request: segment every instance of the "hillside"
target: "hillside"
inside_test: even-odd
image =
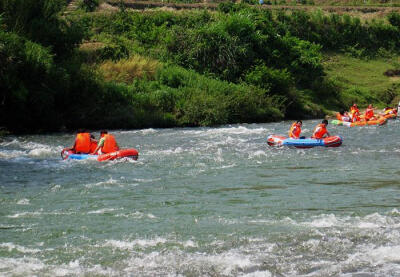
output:
[[[215,9],[180,9],[162,8],[138,10],[128,8],[130,1],[118,2],[90,0],[63,6],[64,1],[30,0],[23,2],[12,0],[14,6],[3,2],[0,6],[0,41],[4,47],[0,48],[1,91],[5,91],[2,102],[0,126],[15,132],[31,132],[85,128],[129,128],[195,126],[210,126],[246,122],[265,122],[295,118],[319,118],[357,102],[362,106],[371,103],[379,107],[393,104],[400,96],[397,73],[400,68],[398,60],[400,45],[400,14],[392,11],[397,7],[369,7],[370,11],[380,10],[365,17],[354,16],[351,11],[343,14],[323,10],[324,6],[314,10],[317,5],[265,5],[236,4],[228,2],[206,4],[215,5]]]

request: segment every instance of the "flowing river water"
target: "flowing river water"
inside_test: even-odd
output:
[[[0,276],[278,276],[346,276],[350,277],[400,276],[400,121],[393,120],[384,126],[353,127],[327,126],[330,133],[344,137],[344,144],[338,148],[317,147],[312,149],[272,148],[267,145],[266,138],[268,134],[286,134],[291,122],[231,125],[213,128],[151,129],[113,132],[120,146],[138,148],[140,155],[138,161],[126,160],[109,162],[62,160],[59,151],[73,143],[74,134],[60,134],[4,137],[0,142]],[[303,121],[303,135],[310,135],[313,128],[319,121]]]

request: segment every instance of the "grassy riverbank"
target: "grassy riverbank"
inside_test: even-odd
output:
[[[3,97],[0,124],[13,132],[31,132],[79,128],[130,128],[214,125],[245,122],[265,122],[284,119],[321,117],[334,111],[348,107],[354,101],[364,105],[371,102],[379,106],[391,104],[398,100],[400,93],[397,77],[384,75],[386,71],[400,69],[398,60],[400,45],[400,15],[390,12],[383,20],[371,20],[319,11],[271,11],[241,4],[223,3],[214,11],[203,10],[169,11],[159,10],[137,11],[114,7],[108,11],[86,12],[79,9],[60,16],[63,9],[62,0],[49,11],[48,0],[20,2],[15,0],[2,4],[0,10],[1,16],[0,42],[4,45],[0,50],[2,77],[0,84],[6,93]],[[33,16],[41,6],[42,18]],[[43,31],[36,26],[47,26]]]
[[[324,66],[327,77],[335,82],[340,89],[342,101],[349,107],[352,103],[357,102],[360,106],[364,107],[371,103],[379,107],[387,105],[396,106],[400,99],[400,76],[392,75],[390,71],[400,67],[400,56],[383,57],[371,59],[361,59],[339,54],[330,53],[325,55],[324,60]]]

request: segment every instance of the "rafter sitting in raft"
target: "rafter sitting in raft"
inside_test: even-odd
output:
[[[342,110],[341,112],[340,110],[340,112],[336,114],[336,118],[341,121],[347,122],[351,122],[352,121],[351,117],[348,112]]]
[[[397,109],[395,108],[389,107],[385,107],[387,108],[384,108],[383,112],[379,114],[379,115],[384,117],[388,119],[392,118],[396,118],[398,113]]]
[[[298,120],[292,124],[289,131],[289,138],[296,139],[300,139],[301,128],[302,126],[302,121],[300,120]]]
[[[71,147],[67,149],[73,151],[76,153],[88,154],[92,152],[97,146],[97,142],[92,134],[82,129],[81,129],[77,131],[77,132],[73,147]]]
[[[354,103],[352,107],[350,107],[350,111],[351,121],[353,122],[360,121],[360,114],[359,110],[357,106],[358,105]]]
[[[318,139],[322,139],[322,138],[331,136],[327,130],[326,127],[328,124],[328,122],[325,118],[320,125],[319,123],[315,128],[312,136],[310,137],[313,138]]]
[[[367,121],[377,120],[377,118],[375,116],[374,111],[374,107],[373,109],[372,104],[369,104],[366,110],[364,115],[364,119]]]
[[[98,151],[100,150],[102,154],[110,153],[115,152],[119,150],[119,147],[116,141],[114,136],[110,134],[105,130],[104,130],[100,132],[100,137],[101,137],[98,144],[96,148],[92,153],[93,154],[99,154]]]

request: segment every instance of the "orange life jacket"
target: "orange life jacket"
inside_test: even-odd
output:
[[[318,124],[315,128],[313,133],[312,138],[320,139],[323,138],[323,137],[327,132],[326,126],[325,125],[321,123],[322,124]]]
[[[103,147],[101,149],[102,153],[109,153],[114,152],[119,150],[119,148],[113,135],[107,134],[103,137],[105,137],[105,139]]]
[[[78,133],[75,140],[75,151],[81,153],[89,153],[91,148],[91,143],[90,134],[88,133]]]
[[[374,118],[374,113],[373,109],[367,108],[365,112],[365,119],[368,120],[372,118],[373,116]]]
[[[337,120],[344,121],[342,119],[342,115],[339,113],[337,113],[336,116]]]
[[[359,109],[357,108],[352,107],[350,108],[351,118],[352,122],[360,121],[360,116]]]
[[[301,131],[301,127],[297,125],[297,122],[294,122],[291,126],[289,132],[289,137],[291,138],[298,139],[300,135]]]
[[[96,141],[92,140],[91,139],[90,152],[91,153],[92,153],[96,150],[97,146],[98,145]]]
[[[352,106],[351,108],[350,106],[350,110],[351,114],[357,113],[355,114],[359,115],[359,109],[355,107]]]

